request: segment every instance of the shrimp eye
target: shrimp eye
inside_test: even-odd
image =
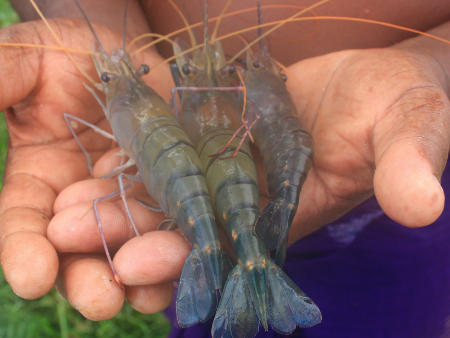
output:
[[[253,67],[255,68],[259,68],[261,65],[259,61],[257,60],[256,59],[253,63]]]
[[[103,72],[100,77],[103,82],[109,82],[111,78],[110,77],[107,72]]]
[[[281,76],[282,80],[285,82],[286,82],[288,78],[287,77],[286,75],[282,73]]]
[[[150,69],[151,68],[147,65],[145,64],[141,64],[136,73],[139,76],[145,75],[149,73]]]
[[[190,74],[190,68],[188,64],[184,64],[182,68],[182,70],[183,74],[187,75]]]
[[[230,74],[236,73],[235,72],[236,70],[234,65],[230,64],[232,65],[229,65],[229,69],[228,70]]]

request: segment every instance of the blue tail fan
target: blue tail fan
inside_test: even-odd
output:
[[[187,327],[208,320],[214,313],[217,307],[217,296],[216,291],[210,280],[209,276],[201,257],[197,249],[193,249],[187,258],[183,268],[179,284],[177,296],[176,307],[178,323],[182,327]]]
[[[267,249],[272,251],[276,250],[275,257],[275,263],[281,267],[284,262],[285,253],[287,246],[288,236],[290,228],[296,213],[296,208],[298,204],[298,190],[296,186],[288,185],[279,189],[271,201],[266,206],[261,213],[255,225],[255,234],[261,239],[262,239]]]
[[[315,303],[299,289],[285,273],[277,266],[269,261],[268,278],[269,282],[268,305],[268,319],[269,323],[275,331],[286,335],[292,333],[297,326],[302,327],[310,327],[320,323],[322,317],[319,309]]]
[[[212,336],[215,338],[250,338],[255,336],[259,329],[259,320],[254,306],[250,296],[250,291],[243,271],[240,265],[236,265],[230,273],[226,283],[220,304],[215,316],[212,328]]]
[[[268,261],[267,308],[268,322],[275,331],[286,335],[292,333],[296,327],[310,327],[319,323],[322,319],[320,311],[316,304],[298,288],[282,270],[272,262]],[[259,330],[259,319],[253,302],[250,296],[250,289],[241,266],[237,265],[230,273],[224,289],[223,295],[213,322],[212,331],[213,338],[254,338]]]

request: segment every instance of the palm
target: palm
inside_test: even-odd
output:
[[[66,124],[62,113],[69,112],[108,131],[109,125],[98,103],[84,87],[83,83],[91,84],[76,68],[63,51],[13,47],[4,47],[1,56],[3,65],[9,65],[0,69],[0,109],[7,109],[7,121],[10,134],[10,143],[4,186],[0,200],[1,214],[0,218],[1,242],[0,257],[5,276],[15,292],[25,298],[37,298],[48,292],[54,284],[59,264],[59,288],[71,301],[86,309],[85,315],[93,319],[107,318],[115,315],[123,302],[123,291],[107,279],[99,278],[98,271],[104,269],[106,276],[110,274],[109,267],[104,261],[103,255],[61,255],[59,263],[55,248],[60,249],[60,241],[50,239],[52,232],[47,226],[54,213],[73,204],[99,197],[98,190],[79,190],[69,198],[54,206],[56,196],[66,187],[75,183],[90,176],[85,159]],[[66,47],[84,50],[91,49],[94,39],[86,24],[81,20],[55,20],[51,24]],[[56,45],[55,40],[41,21],[18,25],[2,30],[1,34],[8,42]],[[112,142],[79,123],[75,129],[82,143],[96,160],[111,147]],[[101,25],[93,25],[105,49],[110,52],[113,47],[122,46],[121,34],[116,34]],[[83,70],[96,79],[95,70],[91,59],[87,54],[72,53],[75,60]],[[90,306],[83,306],[83,302],[93,303],[102,297],[96,288],[112,290],[106,297],[116,306],[94,309]],[[146,62],[152,66],[162,60],[155,52],[141,53],[137,58],[140,63]],[[166,81],[159,81],[156,90],[164,93],[168,98],[171,81],[169,77]],[[63,251],[91,253],[97,252],[98,248],[83,248],[80,244],[76,249]],[[87,234],[84,230],[78,238],[71,233],[73,242],[79,244]],[[86,265],[97,269],[91,269],[92,275],[77,267]],[[92,277],[92,284],[85,284],[82,277]],[[75,290],[80,290],[80,283],[89,289],[77,294]],[[79,220],[89,207],[74,216]],[[74,221],[67,230],[79,224]],[[133,288],[128,296],[133,300]],[[167,291],[168,286],[163,284],[162,289]],[[166,71],[159,68],[156,73]],[[48,232],[51,243],[46,238]]]
[[[293,74],[299,77],[320,108],[320,119],[315,109],[298,87],[292,91],[302,118],[313,135],[315,142],[315,153],[314,164],[301,195],[299,211],[290,236],[292,242],[339,217],[375,193],[380,204],[388,216],[405,225],[412,226],[422,226],[430,223],[439,216],[443,206],[443,195],[439,189],[429,191],[426,189],[436,187],[434,176],[440,177],[446,161],[446,157],[437,162],[428,156],[430,149],[437,149],[445,155],[448,151],[448,132],[442,127],[449,119],[448,114],[442,114],[449,105],[449,101],[431,67],[424,67],[423,57],[407,53],[401,50],[385,49],[386,50],[344,51],[303,61],[291,67]],[[422,212],[416,212],[415,203],[423,205]],[[297,85],[292,79],[290,84]]]

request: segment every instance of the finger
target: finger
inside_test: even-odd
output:
[[[93,179],[81,181],[70,185],[60,193],[58,195],[55,201],[53,208],[55,214],[68,207],[83,202],[92,202],[93,200],[119,190],[119,186],[117,178],[113,178],[109,179]],[[125,190],[126,198],[138,198],[141,200],[149,201],[149,203],[155,204],[155,202],[149,197],[144,185],[140,182],[136,182],[129,188]],[[108,199],[109,202],[120,199],[120,195]],[[124,185],[125,187],[130,180],[124,180]]]
[[[374,189],[378,202],[388,216],[399,223],[409,227],[416,227],[428,225],[437,219],[442,213],[445,199],[443,190],[439,182],[446,163],[449,150],[450,136],[447,126],[450,122],[450,105],[444,92],[437,87],[430,86],[416,89],[410,91],[394,104],[388,116],[379,123],[374,131],[374,141],[376,168],[374,180]]]
[[[49,225],[47,235],[50,241],[59,252],[102,252],[103,248],[99,231],[94,213],[92,209],[92,202],[83,202],[71,206],[64,209],[54,216]],[[112,251],[116,250],[128,240],[136,235],[129,219],[125,211],[122,201],[115,202],[102,202],[98,204],[98,208],[103,230],[108,247]],[[161,213],[154,212],[143,206],[133,199],[126,199],[134,221],[140,233],[156,230],[158,226],[166,217]]]
[[[173,290],[173,282],[168,282],[162,284],[139,286],[127,286],[125,296],[128,302],[135,310],[145,314],[152,314],[160,312],[167,308],[172,300]]]
[[[181,274],[182,268],[188,254],[191,250],[191,246],[183,236],[176,232],[170,231],[153,231],[132,239],[123,245],[114,257],[114,265],[121,281],[125,284],[134,286],[139,285],[143,285],[158,284],[178,280]]]
[[[24,174],[16,174],[6,178],[0,199],[0,261],[6,279],[16,294],[23,298],[32,299],[40,297],[48,292],[54,283],[58,266],[58,260],[56,252],[45,236],[49,220],[52,215],[51,207],[56,194],[44,183],[38,179]]]
[[[72,306],[88,319],[96,321],[109,319],[114,317],[121,311],[125,296],[125,292],[116,282],[110,267],[105,258],[94,255],[61,255],[61,267],[56,285],[61,294],[68,299]]]
[[[116,147],[116,148],[110,150],[103,155],[96,163],[93,169],[93,175],[95,178],[99,178],[103,176],[107,175],[115,168],[121,165],[122,156],[115,155],[122,149]]]
[[[19,296],[26,299],[36,299],[48,293],[52,287],[55,281],[58,268],[58,258],[55,249],[43,235],[29,231],[14,233],[4,238],[0,243],[0,261],[6,280],[10,285],[13,291]]]

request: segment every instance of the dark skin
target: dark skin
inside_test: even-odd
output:
[[[159,312],[167,306],[172,294],[172,282],[178,279],[190,246],[179,232],[154,231],[164,217],[140,206],[132,197],[147,198],[144,189],[138,185],[128,194],[131,211],[143,236],[135,237],[121,202],[103,202],[100,211],[110,249],[115,252],[114,263],[126,290],[116,284],[104,255],[92,210],[80,219],[92,205],[92,200],[117,189],[116,180],[95,179],[109,172],[121,160],[110,149],[111,143],[95,132],[80,126],[76,130],[96,162],[93,178],[62,117],[64,110],[108,130],[108,124],[100,108],[81,83],[87,82],[63,52],[40,49],[2,48],[0,75],[0,109],[6,109],[10,140],[4,187],[0,199],[0,261],[7,280],[19,296],[32,300],[47,293],[55,282],[61,293],[87,318],[97,320],[111,318],[120,311],[124,298],[137,310],[146,313]],[[407,33],[342,22],[321,22],[318,34],[303,43],[271,38],[269,44],[275,58],[290,65],[287,84],[303,121],[315,140],[314,164],[302,191],[299,209],[290,234],[291,243],[339,217],[374,194],[387,216],[408,227],[424,226],[433,222],[442,212],[445,198],[439,181],[447,161],[450,141],[450,104],[449,100],[450,46],[424,37],[412,37]],[[330,2],[315,10],[321,15],[357,16],[387,21],[423,30],[435,29],[430,32],[450,40],[450,4],[442,1],[408,1],[406,11],[400,0],[387,9],[384,1],[357,2],[343,0]],[[151,30],[163,34],[183,26],[168,3],[156,1],[141,4],[130,0],[128,34],[133,37]],[[94,27],[108,53],[121,44],[122,11],[110,9],[125,7],[122,0],[81,2],[91,20],[98,22]],[[31,22],[3,29],[0,34],[3,41],[55,45],[54,40],[42,22]],[[89,50],[93,42],[92,36],[83,20],[59,19],[52,22],[67,47]],[[173,83],[167,67],[152,71],[144,79],[167,100]],[[46,17],[80,17],[70,1],[59,7],[41,4]],[[134,62],[155,65],[162,59],[155,49],[138,55]],[[35,15],[25,0],[13,2],[24,20],[36,19]],[[80,54],[73,54],[79,65],[93,77],[95,72],[90,57]],[[321,123],[316,110],[293,77],[298,78],[320,108]],[[256,21],[254,13],[234,19],[244,27]],[[200,21],[200,12],[191,6],[188,10],[192,22]],[[235,23],[224,20],[220,34],[236,28]],[[279,30],[278,35],[296,39],[292,29]],[[229,54],[241,48],[241,44],[224,45]],[[279,18],[271,11],[264,15],[265,22]],[[237,10],[245,3],[231,4],[229,11]],[[212,2],[211,17],[221,10]],[[163,46],[160,53],[166,58],[170,52]],[[348,50],[356,47],[380,49]],[[262,173],[261,162],[257,168]]]

